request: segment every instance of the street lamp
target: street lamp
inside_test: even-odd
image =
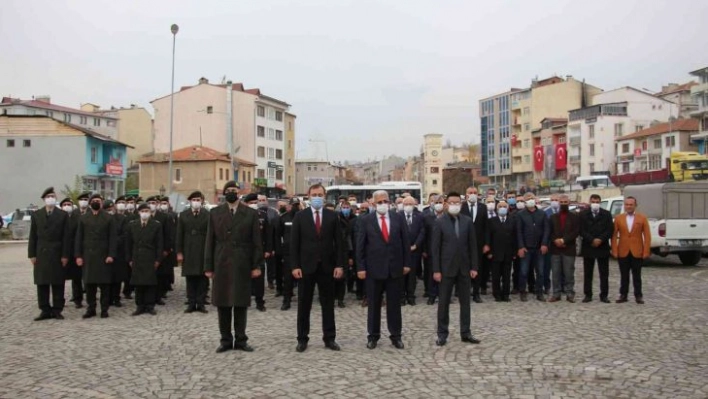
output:
[[[175,60],[175,55],[176,35],[178,32],[179,28],[177,24],[171,24],[171,32],[173,35],[172,64],[171,87],[171,104],[170,121],[169,144],[169,162],[168,183],[170,195],[172,193],[173,177],[172,179],[173,167],[173,136],[174,102],[174,82]]]
[[[164,184],[160,186],[159,192],[161,197],[164,196],[164,195],[166,191],[166,187],[165,189]]]

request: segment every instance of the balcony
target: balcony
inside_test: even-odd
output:
[[[691,87],[691,96],[703,94],[702,93],[708,92],[708,83],[702,83]]]
[[[520,109],[520,102],[518,100],[514,100],[513,102],[512,100],[511,108],[512,110],[519,109]]]
[[[568,158],[569,162],[572,164],[579,164],[581,159],[580,155],[570,155]]]
[[[580,146],[581,142],[581,137],[571,137],[570,136],[569,141],[570,146]]]

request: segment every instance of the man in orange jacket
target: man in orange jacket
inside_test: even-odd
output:
[[[618,259],[621,274],[620,291],[620,296],[615,303],[626,303],[629,291],[629,275],[631,270],[636,302],[640,305],[644,303],[642,291],[641,271],[643,260],[650,257],[651,237],[649,222],[646,216],[635,211],[638,204],[636,198],[630,196],[624,199],[624,213],[616,217],[614,224],[614,233],[612,239],[612,256]]]

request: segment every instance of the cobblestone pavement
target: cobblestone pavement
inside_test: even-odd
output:
[[[410,398],[478,397],[561,398],[625,397],[708,398],[708,259],[696,267],[682,267],[675,258],[652,258],[644,273],[646,304],[558,303],[514,302],[473,304],[473,331],[483,344],[467,345],[458,341],[457,304],[451,307],[451,341],[443,348],[435,346],[435,307],[422,304],[403,308],[405,350],[395,350],[385,338],[374,351],[366,349],[366,312],[350,295],[347,309],[337,309],[338,340],[343,349],[339,354],[325,349],[319,339],[320,312],[314,311],[310,348],[304,353],[295,353],[296,310],[282,312],[271,290],[267,299],[268,312],[249,311],[248,333],[255,352],[232,351],[216,355],[219,338],[215,308],[208,314],[183,314],[184,282],[180,280],[157,316],[130,317],[135,305],[111,309],[109,319],[81,320],[82,310],[66,307],[66,320],[31,321],[38,313],[32,276],[24,245],[1,245],[0,250],[0,392],[2,398],[101,398],[343,397]],[[618,291],[618,267],[611,263],[611,297]],[[581,291],[582,271],[576,275],[576,290]]]

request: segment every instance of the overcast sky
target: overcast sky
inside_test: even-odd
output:
[[[172,40],[170,25],[177,22],[176,86],[195,84],[201,75],[217,83],[224,77],[292,104],[291,111],[297,115],[297,157],[311,156],[310,139],[326,140],[330,160],[363,160],[392,154],[407,156],[418,152],[424,133],[442,133],[454,143],[479,141],[478,100],[515,87],[527,87],[534,76],[571,75],[607,90],[626,85],[658,91],[664,83],[689,81],[688,72],[708,65],[708,0],[638,1],[365,1],[309,0],[287,1],[135,1],[3,0],[0,15],[0,94],[24,98],[44,94],[51,95],[54,103],[76,107],[87,101],[106,107],[134,104],[149,107],[151,100],[169,93]]]

